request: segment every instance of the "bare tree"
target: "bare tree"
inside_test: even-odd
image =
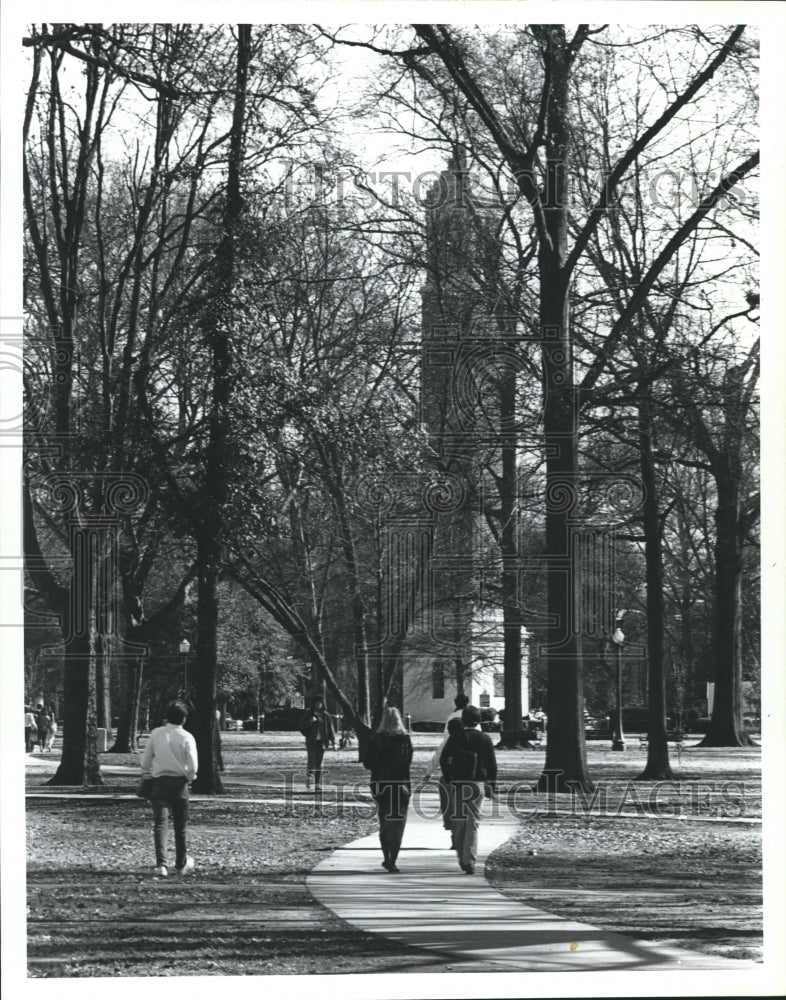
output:
[[[484,127],[532,212],[538,247],[539,322],[542,335],[543,440],[546,451],[546,524],[548,611],[553,624],[547,649],[549,686],[549,737],[543,785],[556,775],[558,787],[591,786],[584,744],[581,634],[570,627],[571,596],[576,588],[575,565],[565,572],[579,472],[577,441],[579,403],[590,395],[666,265],[713,206],[758,164],[758,152],[746,156],[715,185],[695,211],[665,238],[622,313],[592,350],[594,355],[579,383],[574,374],[575,340],[569,313],[571,290],[587,248],[632,165],[709,84],[722,65],[733,56],[743,34],[743,25],[732,29],[723,40],[706,45],[704,66],[673,82],[673,96],[649,124],[639,123],[636,132],[602,181],[600,195],[573,234],[569,223],[570,174],[574,161],[573,105],[571,86],[581,66],[581,55],[604,29],[581,24],[570,38],[563,25],[533,25],[518,35],[521,45],[534,46],[543,67],[534,119],[528,122],[511,112],[502,113],[483,57],[482,46],[461,30],[443,25],[414,25],[419,45],[376,48],[408,66],[449,102],[457,92]]]

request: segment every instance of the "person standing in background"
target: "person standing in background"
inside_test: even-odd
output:
[[[47,745],[51,723],[51,719],[43,704],[39,704],[37,707],[36,721],[37,733],[37,737],[41,752],[43,752],[47,749]]]
[[[30,705],[25,705],[25,720],[24,724],[25,732],[25,747],[26,753],[31,753],[33,750],[37,733],[37,725],[35,716]]]
[[[54,712],[52,706],[48,706],[46,710],[49,717],[49,725],[46,740],[46,751],[50,753],[57,733],[57,725]]]
[[[322,766],[325,750],[329,745],[335,747],[335,733],[331,718],[324,709],[324,702],[321,696],[316,696],[310,709],[306,710],[300,720],[299,730],[305,738],[307,753],[307,768],[306,787],[311,788],[312,775],[314,780],[315,791],[321,790],[322,781]]]

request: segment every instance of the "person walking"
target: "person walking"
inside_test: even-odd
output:
[[[175,845],[175,869],[177,874],[185,875],[193,871],[196,862],[187,852],[187,827],[189,807],[189,784],[197,776],[198,760],[195,738],[182,727],[187,717],[187,710],[181,702],[172,702],[167,706],[165,714],[166,724],[153,730],[145,747],[141,763],[141,778],[153,778],[150,798],[154,819],[154,842],[156,858],[155,874],[164,877],[168,875],[167,847],[168,815],[171,811],[173,820]]]
[[[404,726],[398,709],[390,707],[384,709],[382,718],[365,751],[362,760],[363,765],[370,770],[371,793],[378,809],[379,837],[383,855],[382,866],[389,872],[397,874],[400,870],[396,864],[404,832],[411,793],[410,770],[413,752],[411,739]]]
[[[51,718],[42,703],[37,706],[36,722],[38,742],[42,753],[49,748],[47,746],[51,724]]]
[[[460,721],[463,709],[469,704],[469,699],[464,693],[458,693],[454,699],[455,708],[446,721],[443,731],[442,740],[432,756],[424,777],[424,781],[430,781],[434,772],[440,767],[441,771],[440,759],[442,751],[448,739],[450,722],[454,720]],[[451,843],[452,837],[451,821],[448,812],[450,797],[450,787],[443,774],[438,781],[438,788],[440,803],[440,811],[444,829],[451,832]]]
[[[48,706],[46,711],[49,717],[49,724],[46,739],[46,751],[50,753],[57,733],[57,726],[53,706]]]
[[[446,751],[440,760],[441,776],[440,783],[446,790],[445,804],[442,812],[443,826],[451,832],[451,848],[455,849],[456,845],[452,818],[455,811],[453,781],[458,781],[464,778],[470,779],[474,778],[476,757],[467,748],[468,741],[461,717],[448,719],[448,737],[443,746]]]
[[[31,706],[25,704],[25,719],[24,723],[25,735],[25,748],[27,754],[33,751],[37,734],[37,726],[36,719]]]
[[[451,736],[442,751],[440,762],[444,772],[449,776],[451,789],[450,815],[452,824],[453,844],[461,869],[468,874],[474,874],[477,851],[477,839],[481,806],[485,794],[491,795],[496,788],[497,764],[493,744],[488,734],[480,731],[480,709],[469,704],[461,713],[465,739]]]
[[[298,729],[305,738],[307,753],[307,768],[306,787],[311,788],[312,776],[314,781],[315,791],[321,790],[322,782],[322,765],[325,751],[328,746],[335,746],[335,732],[331,718],[324,709],[324,702],[321,696],[316,696],[313,701],[312,706],[302,715]]]

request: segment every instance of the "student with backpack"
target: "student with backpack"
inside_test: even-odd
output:
[[[460,692],[454,699],[455,710],[451,714],[446,721],[441,742],[434,752],[424,777],[424,781],[430,781],[433,773],[440,765],[441,754],[448,739],[451,722],[457,722],[462,730],[461,717],[463,709],[469,704],[469,698],[464,694]],[[445,779],[443,770],[438,786],[440,805],[440,809],[444,830],[451,832],[451,843],[453,843],[453,837],[449,813],[450,789],[449,782]]]
[[[383,853],[382,866],[389,872],[397,874],[400,870],[396,864],[403,836],[411,793],[410,769],[413,753],[411,740],[403,724],[399,710],[390,707],[385,709],[378,729],[373,735],[362,758],[362,763],[371,773],[371,793],[378,807],[379,837]]]
[[[491,796],[495,788],[497,775],[497,764],[493,744],[488,734],[480,731],[480,710],[470,704],[462,712],[463,735],[457,731],[449,736],[440,756],[440,765],[450,782],[451,790],[450,805],[452,825],[453,843],[461,869],[467,874],[474,874],[477,851],[478,828],[482,802],[485,794]]]

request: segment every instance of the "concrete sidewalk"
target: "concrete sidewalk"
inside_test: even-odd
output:
[[[753,969],[757,963],[726,959],[674,947],[654,945],[585,924],[561,918],[512,900],[492,888],[484,877],[483,859],[521,829],[511,820],[485,818],[480,827],[477,872],[471,877],[461,871],[439,819],[422,819],[411,808],[398,864],[401,874],[390,874],[381,867],[381,852],[377,835],[361,838],[332,853],[307,877],[307,887],[315,898],[348,923],[364,931],[379,934],[401,944],[433,952],[440,960],[474,964],[501,972],[545,971],[554,972]]]

